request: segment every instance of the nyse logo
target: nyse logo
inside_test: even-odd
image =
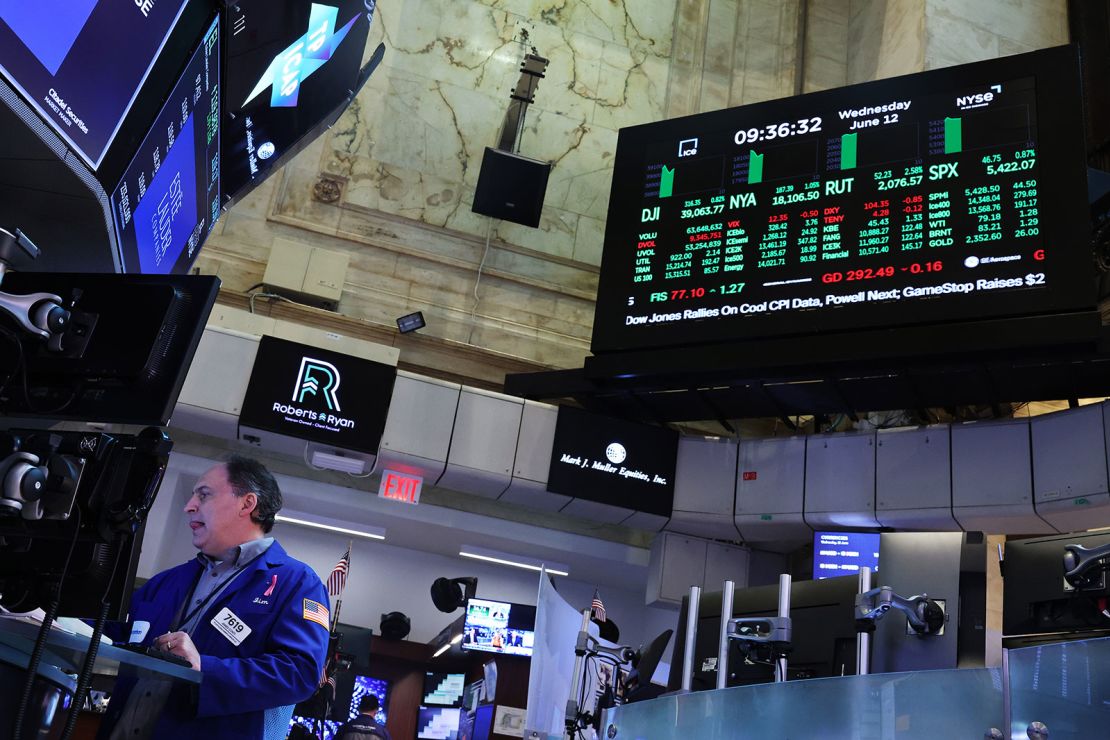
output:
[[[303,403],[305,396],[310,394],[318,400],[322,398],[329,410],[341,411],[336,393],[340,384],[340,374],[336,367],[330,363],[305,356],[302,360],[294,390],[293,401],[297,403]]]
[[[699,141],[698,138],[691,138],[679,142],[678,157],[685,157],[697,155]]]
[[[304,35],[275,57],[248,97],[243,104],[245,106],[268,87],[271,87],[271,107],[293,107],[297,106],[299,89],[302,82],[326,63],[349,32],[358,16],[353,17],[336,32],[335,27],[338,14],[338,8],[316,3],[312,3],[308,28]]]

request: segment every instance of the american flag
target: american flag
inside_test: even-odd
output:
[[[340,596],[346,584],[350,561],[350,547],[345,554],[342,556],[333,569],[327,580],[327,589],[330,596]]]
[[[329,620],[329,612],[326,606],[310,599],[305,598],[303,601],[303,618],[306,620],[316,622],[326,629],[330,629]]]
[[[595,588],[595,592],[591,604],[591,618],[599,622],[606,622],[606,615],[605,608],[599,595],[598,589]]]

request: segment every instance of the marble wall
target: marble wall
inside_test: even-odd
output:
[[[380,0],[366,50],[385,42],[386,60],[335,127],[222,219],[197,265],[225,280],[224,301],[243,304],[245,291],[260,281],[275,239],[346,252],[352,257],[338,316],[299,306],[258,301],[258,309],[313,324],[342,323],[345,332],[401,346],[403,366],[497,388],[506,372],[580,366],[588,348],[618,130],[622,127],[1062,43],[1066,40],[1066,2],[1056,0],[652,0]],[[520,153],[554,163],[539,229],[530,229],[470,212],[483,149],[496,143],[524,53],[530,48],[551,60],[520,139]],[[423,310],[429,326],[417,335],[398,337],[392,326],[396,316]]]

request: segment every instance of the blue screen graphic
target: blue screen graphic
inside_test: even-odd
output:
[[[100,164],[188,0],[160,0],[148,3],[100,0],[6,0],[0,4],[0,71],[47,123],[95,170]]]
[[[174,143],[135,211],[135,231],[141,272],[145,274],[169,272],[184,247],[197,221],[195,192],[196,175],[193,158],[194,137],[193,132],[195,113],[188,118],[177,135]]]
[[[219,148],[219,112],[220,106],[218,20],[208,29],[122,177],[111,199],[124,272],[151,274],[183,273],[188,270],[219,215],[220,189]]]
[[[57,75],[59,68],[73,46],[96,5],[96,0],[38,0],[34,2],[0,3],[0,20],[4,21],[52,75]]]
[[[842,532],[816,532],[814,538],[813,579],[818,580],[835,577],[858,574],[860,567],[870,567],[874,573],[878,571],[880,534],[874,533]]]

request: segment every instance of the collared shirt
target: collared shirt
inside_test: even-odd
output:
[[[179,630],[191,634],[207,610],[206,605],[216,599],[245,567],[268,550],[275,540],[271,536],[246,542],[233,548],[218,559],[200,553],[196,556],[202,567],[202,571],[189,597],[178,611]],[[148,740],[156,720],[164,708],[174,683],[164,679],[139,679],[126,704],[121,715],[110,736],[110,740]]]

